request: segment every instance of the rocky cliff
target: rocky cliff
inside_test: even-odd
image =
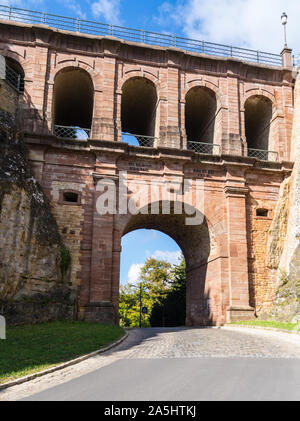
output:
[[[8,323],[14,324],[21,322],[37,322],[62,318],[73,318],[75,311],[76,292],[71,289],[68,284],[68,275],[70,263],[70,258],[68,252],[62,243],[55,220],[51,213],[47,198],[33,176],[26,158],[26,150],[21,135],[17,130],[13,117],[8,112],[0,111],[0,313],[6,316]]]
[[[269,234],[268,253],[268,266],[275,270],[278,286],[271,316],[282,321],[289,321],[300,322],[300,69],[298,69],[296,80],[294,98],[294,116],[292,140],[291,144],[292,148],[291,155],[295,164],[292,176],[282,184],[280,198],[278,202],[274,220]]]

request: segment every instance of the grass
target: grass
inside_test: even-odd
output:
[[[121,338],[124,334],[124,330],[118,326],[102,325],[97,323],[71,322],[63,321],[65,322],[56,322],[7,328],[6,336],[7,340],[0,340],[0,384],[30,374],[52,367],[78,357],[95,351]]]
[[[256,326],[267,327],[286,330],[291,331],[299,331],[300,333],[300,324],[287,323],[270,320],[267,321],[263,320],[251,320],[247,321],[243,321],[239,322],[231,323],[231,325],[235,325]]]

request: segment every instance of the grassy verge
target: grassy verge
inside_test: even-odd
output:
[[[271,321],[257,320],[252,320],[248,321],[245,321],[233,323],[231,323],[231,325],[235,325],[256,326],[267,327],[286,330],[291,331],[299,331],[300,333],[300,324],[296,324],[279,322],[270,320]]]
[[[15,327],[8,328],[6,334],[7,340],[0,340],[0,384],[30,374],[46,369],[97,350],[121,338],[124,334],[124,330],[118,326],[101,325],[96,323],[74,322],[53,322],[45,324]]]

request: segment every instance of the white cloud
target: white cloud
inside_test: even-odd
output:
[[[142,263],[138,264],[133,264],[130,268],[128,274],[128,282],[132,284],[136,283],[139,279],[140,273],[140,271],[144,264]]]
[[[99,0],[93,3],[92,4],[92,12],[96,18],[103,18],[107,23],[114,24],[120,24],[120,0]]]
[[[171,264],[178,264],[181,255],[181,251],[177,251],[173,252],[169,251],[164,251],[158,250],[153,253],[149,256],[159,260],[163,260],[168,262]],[[149,254],[149,252],[146,253]]]
[[[81,8],[80,3],[75,0],[65,0],[64,2],[64,6],[68,8],[72,11],[82,19],[86,19],[86,13],[83,12]]]
[[[295,49],[296,54],[300,49],[300,33],[299,28],[300,4],[300,0],[215,0],[211,1],[205,0],[188,0],[184,2],[178,1],[176,6],[173,6],[168,2],[163,3],[159,10],[159,20],[163,22],[163,16],[165,16],[165,23],[170,18],[180,26],[186,37],[237,46],[243,46],[254,49],[269,52],[280,53],[283,46],[283,29],[281,23],[281,15],[284,10],[288,15],[288,23],[287,27],[288,41],[289,46]]]

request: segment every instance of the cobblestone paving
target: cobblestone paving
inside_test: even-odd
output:
[[[130,339],[119,347],[118,352],[121,358],[130,359],[136,359],[177,358],[239,358],[243,357],[252,358],[300,358],[300,337],[293,340],[285,341],[277,334],[240,329],[233,328],[229,329],[156,329],[137,331],[132,331]]]
[[[300,358],[300,335],[290,335],[283,333],[240,328],[204,329],[190,329],[186,328],[176,329],[164,329],[137,329],[131,330],[128,338],[116,348],[91,358],[78,364],[19,385],[0,391],[0,401],[7,400],[18,400],[66,382],[107,366],[123,359],[150,359],[199,358],[285,358]]]

